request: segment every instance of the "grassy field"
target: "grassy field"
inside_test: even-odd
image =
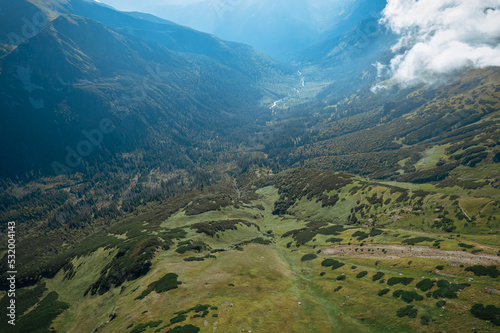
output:
[[[451,332],[495,331],[499,326],[471,315],[470,308],[477,303],[499,306],[499,276],[479,275],[465,269],[473,265],[451,260],[398,256],[392,258],[384,257],[384,246],[424,247],[434,251],[459,251],[475,258],[483,256],[498,257],[498,197],[479,191],[450,191],[430,185],[419,186],[397,183],[375,183],[356,177],[340,186],[338,175],[332,174],[336,188],[311,188],[311,181],[300,196],[287,191],[270,177],[242,186],[238,203],[187,215],[188,205],[162,219],[161,207],[146,205],[123,219],[105,235],[112,243],[107,249],[95,239],[81,245],[83,252],[71,259],[71,268],[61,269],[54,278],[42,279],[47,289],[19,319],[29,321],[37,317],[37,305],[50,296],[61,311],[48,313],[50,329],[57,332],[168,332],[197,330],[204,332]],[[122,255],[150,268],[137,276],[115,281],[124,267],[114,266]],[[334,258],[326,254],[336,245],[350,246],[353,254]],[[174,273],[179,283],[159,292],[155,290],[165,276]],[[87,292],[100,278],[111,281],[109,289],[100,289],[95,293]],[[432,226],[441,220],[456,228],[451,232]],[[279,203],[288,205],[286,213],[275,213]]]

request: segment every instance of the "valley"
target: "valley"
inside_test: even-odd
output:
[[[253,168],[235,179],[225,179],[221,184],[143,205],[103,227],[66,254],[48,257],[46,263],[55,267],[53,275],[37,283],[45,289],[38,300],[31,300],[23,317],[26,325],[33,322],[40,304],[53,292],[58,294],[57,302],[65,305],[59,313],[44,313],[48,325],[55,331],[141,331],[176,332],[175,327],[187,332],[219,332],[237,331],[270,332],[279,329],[290,332],[317,331],[367,332],[444,330],[453,331],[493,329],[493,324],[474,317],[468,310],[468,304],[480,301],[486,305],[495,304],[500,287],[498,282],[499,248],[494,230],[498,228],[497,212],[500,208],[498,193],[488,195],[481,189],[449,195],[447,189],[413,186],[409,189],[375,182],[347,174],[324,171],[292,170],[273,175],[270,169]],[[474,219],[457,220],[465,206],[471,214],[479,197],[483,198],[494,219],[479,214]],[[173,272],[181,283],[160,292],[144,290],[164,276]],[[26,275],[36,279],[36,271],[25,271]],[[20,320],[20,333],[27,329]],[[401,315],[406,308],[409,316]],[[453,226],[453,232],[445,232]]]
[[[500,66],[469,64],[428,80],[400,82],[390,67],[409,55],[419,35],[405,35],[387,23],[396,2],[421,3],[404,0],[374,1],[354,0],[344,5],[305,1],[296,5],[280,1],[266,8],[254,0],[233,8],[233,20],[222,19],[212,28],[224,35],[255,42],[275,58],[245,44],[230,41],[145,13],[120,11],[100,2],[79,0],[5,0],[0,6],[0,280],[0,309],[10,306],[9,239],[15,239],[16,326],[0,320],[0,332],[39,333],[58,332],[194,333],[199,332],[496,332],[500,324]],[[209,2],[203,0],[171,14],[192,22],[204,15]],[[488,6],[475,13],[487,20],[500,11]],[[282,26],[276,35],[263,36],[263,31]],[[404,41],[407,48],[396,52],[396,43]],[[157,5],[158,12],[179,8]],[[28,37],[27,25],[35,27]]]

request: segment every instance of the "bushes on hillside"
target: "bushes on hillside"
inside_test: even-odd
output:
[[[493,266],[488,266],[486,267],[482,265],[477,265],[473,266],[465,267],[465,271],[469,271],[473,272],[476,276],[489,276],[493,278],[498,278],[496,277],[500,276],[500,272],[497,268],[497,266],[491,265]]]
[[[386,273],[381,272],[377,272],[372,278],[373,281],[376,281],[381,279],[385,274]]]
[[[387,285],[392,286],[396,284],[400,284],[407,285],[411,283],[414,279],[415,278],[397,277],[392,277],[387,281]]]
[[[416,287],[422,291],[425,292],[429,290],[434,286],[435,282],[427,278],[421,281],[416,284]]]
[[[403,318],[401,317],[407,316],[412,319],[417,317],[418,312],[417,309],[415,309],[413,305],[409,305],[409,306],[404,307],[397,310],[397,316]]]
[[[493,305],[489,305],[485,306],[483,304],[479,303],[480,304],[474,304],[471,309],[470,311],[472,315],[480,319],[485,320],[491,321],[494,325],[499,326],[500,326],[500,308]]]
[[[333,259],[325,259],[321,264],[322,266],[327,267],[332,267],[332,270],[334,270],[344,266],[345,264],[342,263],[337,260]]]
[[[315,254],[307,254],[303,256],[302,255],[301,261],[303,262],[307,261],[311,261],[317,258],[318,256]]]

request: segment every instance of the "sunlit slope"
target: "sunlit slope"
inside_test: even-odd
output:
[[[402,332],[475,329],[496,329],[495,324],[478,318],[486,318],[478,304],[474,315],[470,310],[475,303],[498,304],[500,249],[495,239],[499,228],[500,209],[498,192],[484,188],[475,190],[374,182],[347,174],[312,170],[291,170],[271,176],[267,170],[253,170],[235,180],[228,180],[214,187],[142,206],[58,258],[59,272],[53,277],[39,281],[37,291],[27,294],[19,329],[36,329],[29,325],[42,311],[45,326],[60,332],[93,331],[104,332],[210,332],[216,331],[291,332],[386,332],[390,330]]]

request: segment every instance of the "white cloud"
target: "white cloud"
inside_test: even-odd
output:
[[[484,68],[490,66],[500,66],[500,0],[388,0],[381,22],[389,27],[400,37],[398,43],[392,48],[396,54],[386,67],[395,82],[406,84],[427,83],[435,82],[459,71],[471,68]]]

